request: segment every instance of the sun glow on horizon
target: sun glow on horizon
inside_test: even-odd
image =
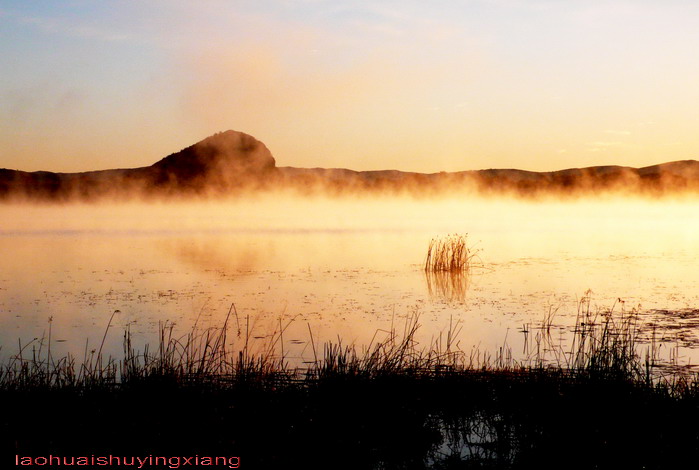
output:
[[[20,6],[0,5],[0,52],[10,65],[0,82],[0,167],[25,170],[74,171],[145,166],[219,131],[234,129],[253,135],[269,147],[280,166],[344,168],[359,170],[394,169],[425,172],[512,168],[540,171],[610,164],[638,167],[699,156],[697,111],[699,67],[693,57],[699,42],[699,6],[686,1],[613,2],[477,1],[434,9],[421,2],[240,2],[236,6],[217,0],[205,4],[174,1],[58,5],[45,1]]]

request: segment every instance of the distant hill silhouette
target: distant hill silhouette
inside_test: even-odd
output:
[[[64,201],[69,200],[94,200],[107,197],[119,198],[217,196],[235,194],[245,191],[263,191],[273,189],[290,189],[304,194],[315,193],[341,194],[354,192],[407,193],[418,195],[438,194],[448,192],[469,192],[481,194],[513,194],[524,197],[536,197],[544,195],[573,196],[602,193],[629,192],[655,196],[679,193],[699,193],[699,162],[692,160],[679,161],[639,168],[616,166],[598,166],[547,172],[535,172],[513,169],[501,169],[423,174],[393,170],[373,171],[358,171],[339,169],[276,167],[274,158],[265,145],[250,135],[230,130],[218,133],[146,167],[73,173],[27,172],[0,168],[0,200]]]
[[[269,174],[275,170],[275,161],[267,147],[251,136],[243,133],[230,130],[216,134],[178,152],[170,155],[148,167],[94,171],[78,173],[27,172],[4,169],[0,169],[0,198],[16,197],[37,200],[66,200],[74,198],[86,199],[110,196],[123,197],[162,196],[184,196],[202,194],[221,194],[261,185]]]
[[[616,166],[598,166],[568,169],[549,172],[536,172],[513,169],[491,169],[472,171],[431,173],[431,174],[404,172],[394,170],[376,171],[356,171],[345,169],[326,169],[318,168],[308,169],[287,167],[277,168],[283,182],[307,193],[321,191],[336,193],[346,193],[354,191],[402,192],[427,195],[448,192],[468,192],[480,194],[508,194],[523,197],[538,197],[548,195],[570,197],[604,193],[630,193],[653,196],[658,196],[685,193],[699,193],[699,162],[691,159],[639,168]]]

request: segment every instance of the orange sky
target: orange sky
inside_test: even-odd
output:
[[[12,6],[0,5],[0,53],[7,65],[0,79],[0,167],[28,170],[78,171],[146,165],[218,131],[232,129],[246,132],[265,142],[281,166],[395,169],[428,172],[511,167],[540,170],[607,164],[638,166],[699,157],[699,61],[699,5],[689,1],[513,0],[475,0],[467,2],[273,0],[191,2],[180,0],[81,2],[17,2]]]

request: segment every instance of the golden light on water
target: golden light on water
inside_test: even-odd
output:
[[[514,465],[647,466],[692,461],[697,434],[681,427],[695,409],[699,351],[699,115],[699,4],[687,1],[505,0],[366,2],[208,0],[204,2],[5,2],[0,5],[0,328],[0,378],[12,408],[5,418],[17,460],[50,461],[62,453],[145,455],[240,455],[263,466],[294,459],[309,442],[320,443],[300,457],[309,466],[337,461],[336,443],[346,450],[339,465],[440,466],[460,461]],[[133,441],[133,424],[118,412],[150,416],[155,432]],[[431,240],[452,240],[441,259]],[[466,260],[467,267],[437,262],[433,259]],[[594,451],[579,459],[580,442]],[[83,423],[99,431],[85,436]]]
[[[453,320],[464,326],[460,345],[466,348],[478,345],[485,350],[500,345],[505,337],[517,345],[516,335],[507,332],[538,321],[553,308],[564,325],[573,321],[578,301],[590,288],[595,306],[610,309],[623,299],[625,307],[645,311],[692,308],[699,300],[699,288],[693,280],[699,253],[699,219],[694,201],[656,202],[638,199],[580,200],[576,202],[529,202],[507,199],[405,199],[260,198],[194,203],[39,206],[3,206],[0,242],[5,258],[0,275],[2,298],[4,342],[42,335],[48,316],[53,316],[54,337],[64,340],[59,346],[81,354],[86,336],[97,342],[112,311],[119,310],[114,326],[130,325],[143,342],[152,337],[159,322],[173,322],[184,332],[198,319],[215,326],[234,303],[241,321],[254,321],[260,343],[278,327],[279,319],[293,320],[285,334],[298,345],[295,354],[307,354],[309,326],[318,340],[342,336],[347,343],[366,344],[378,330],[384,330],[414,312],[421,314],[421,339],[429,344]],[[430,283],[422,270],[429,239],[452,233],[466,234],[479,262],[466,283]],[[121,346],[116,335],[110,349],[116,355]]]

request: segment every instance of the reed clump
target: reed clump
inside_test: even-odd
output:
[[[425,272],[436,273],[469,273],[475,254],[469,247],[467,243],[467,235],[454,234],[445,237],[437,238],[433,238],[429,244],[424,265]]]

